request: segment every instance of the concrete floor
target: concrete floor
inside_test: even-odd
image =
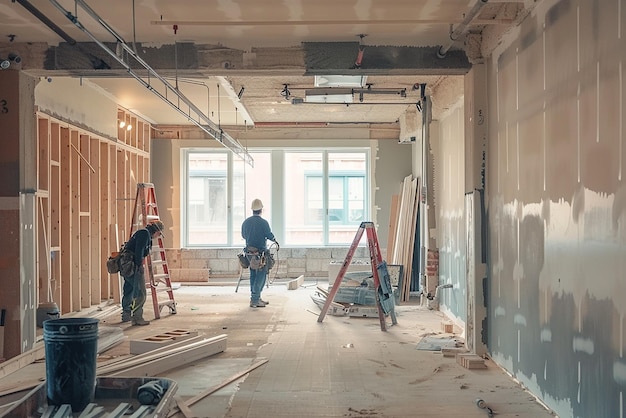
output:
[[[187,399],[225,381],[263,359],[267,362],[198,402],[191,408],[198,417],[242,417],[257,418],[280,417],[488,417],[487,410],[476,407],[476,399],[483,399],[498,417],[537,418],[554,416],[490,360],[486,369],[465,369],[451,357],[443,357],[441,352],[416,349],[422,338],[455,337],[441,332],[441,321],[446,319],[441,313],[424,308],[415,303],[407,303],[396,307],[397,324],[392,326],[389,319],[387,331],[382,331],[378,317],[368,318],[341,317],[327,314],[322,323],[317,322],[320,310],[311,298],[317,287],[327,288],[327,282],[306,282],[298,290],[288,290],[285,282],[275,282],[263,292],[263,299],[271,301],[269,307],[253,309],[249,307],[249,288],[246,280],[236,294],[234,284],[222,286],[184,286],[176,290],[177,314],[171,315],[165,307],[161,318],[144,327],[119,324],[119,312],[101,320],[101,326],[121,327],[127,339],[101,354],[102,358],[129,354],[130,341],[177,329],[195,330],[210,337],[227,334],[226,351],[163,374],[178,383],[176,395]],[[45,376],[44,363],[37,363],[0,380],[0,386],[7,387],[34,376]],[[146,311],[146,319],[153,318],[152,311]],[[18,398],[5,397],[7,402]]]
[[[298,290],[287,290],[285,283],[276,282],[263,292],[263,298],[271,303],[265,308],[249,308],[249,289],[246,281],[235,294],[234,286],[185,286],[175,291],[177,314],[172,315],[164,308],[163,316],[146,327],[124,326],[128,339],[139,338],[174,329],[192,329],[213,336],[227,333],[227,348],[224,352],[165,375],[179,383],[177,394],[184,399],[192,396],[247,368],[261,359],[268,359],[267,363],[194,405],[191,409],[200,417],[420,417],[487,417],[487,411],[476,406],[476,399],[482,398],[498,417],[538,418],[554,416],[490,360],[486,369],[470,370],[458,365],[454,358],[443,357],[441,352],[418,350],[416,345],[423,337],[441,334],[442,314],[414,304],[404,304],[396,307],[397,325],[392,326],[389,319],[387,332],[382,332],[378,318],[355,318],[326,315],[322,323],[317,322],[320,310],[311,299],[317,284],[326,289],[327,283],[306,282]],[[128,340],[106,352],[111,355],[128,353],[129,345]],[[103,320],[103,325],[116,325],[117,317]]]

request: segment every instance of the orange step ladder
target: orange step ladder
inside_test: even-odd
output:
[[[397,324],[394,306],[394,301],[388,272],[386,262],[383,261],[376,232],[375,227],[373,222],[362,222],[357,232],[331,290],[328,295],[321,312],[318,318],[318,322],[322,322],[333,300],[350,265],[351,261],[365,231],[366,232],[372,271],[375,288],[375,298],[382,332],[387,330],[385,315],[390,315],[393,325]],[[383,276],[384,286],[381,286],[381,275]]]
[[[151,253],[145,260],[147,272],[146,288],[150,290],[153,304],[155,319],[159,319],[161,315],[161,311],[164,306],[168,307],[171,314],[176,314],[176,303],[174,297],[163,241],[163,237],[160,235],[154,238]],[[155,220],[160,220],[158,210],[154,187],[153,183],[138,183],[129,238],[139,229],[145,228],[148,223]],[[167,295],[167,298],[159,295],[164,293]]]

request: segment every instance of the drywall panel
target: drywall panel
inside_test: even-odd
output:
[[[118,128],[116,124],[118,107],[114,102],[104,95],[88,81],[80,78],[49,77],[41,78],[35,89],[35,103],[41,111],[68,122],[81,127],[88,127],[91,132],[110,138],[117,138],[117,132]]]
[[[439,141],[431,141],[433,164],[432,183],[434,187],[437,215],[436,247],[439,252],[439,285],[452,285],[452,288],[444,288],[440,290],[439,299],[440,309],[462,323],[466,317],[466,242],[467,244],[465,221],[465,142],[464,108],[463,100],[460,100],[434,127],[438,128]]]
[[[519,33],[506,37],[488,64],[490,114],[487,168],[489,259],[489,348],[492,357],[561,417],[625,417],[626,363],[624,357],[626,300],[626,249],[624,163],[625,152],[623,123],[625,116],[624,63],[626,59],[626,39],[622,33],[626,16],[620,1],[545,1],[540,3],[521,25]]]

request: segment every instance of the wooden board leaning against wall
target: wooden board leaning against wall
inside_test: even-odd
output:
[[[37,238],[38,304],[56,304],[61,314],[78,311],[107,300],[120,301],[120,280],[117,274],[111,276],[106,270],[104,260],[127,239],[133,210],[137,183],[150,181],[150,124],[127,111],[119,108],[117,119],[117,138],[108,138],[37,111],[38,144]]]

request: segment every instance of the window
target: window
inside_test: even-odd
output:
[[[279,150],[261,150],[250,152],[254,160],[254,168],[248,165],[228,151],[218,150],[184,150],[184,161],[186,173],[183,177],[184,203],[184,246],[243,246],[240,227],[244,219],[251,214],[249,206],[252,199],[259,198],[264,202],[263,217],[269,221],[274,233],[281,244],[296,246],[318,246],[348,244],[352,242],[360,223],[369,219],[369,196],[368,149],[361,148],[331,151],[315,149]]]
[[[208,154],[204,153],[189,153],[187,161],[188,174],[187,191],[187,205],[186,230],[188,234],[187,244],[192,245],[214,242],[224,243],[226,239],[227,225],[228,190],[227,185],[227,153]]]
[[[349,175],[329,174],[328,213],[328,219],[330,223],[339,224],[360,224],[364,219],[364,207],[363,203],[365,194],[365,179],[364,175]],[[307,222],[313,224],[322,223],[324,219],[322,208],[323,200],[323,179],[321,175],[306,175],[306,189],[307,189],[305,206],[312,209],[308,215]]]

